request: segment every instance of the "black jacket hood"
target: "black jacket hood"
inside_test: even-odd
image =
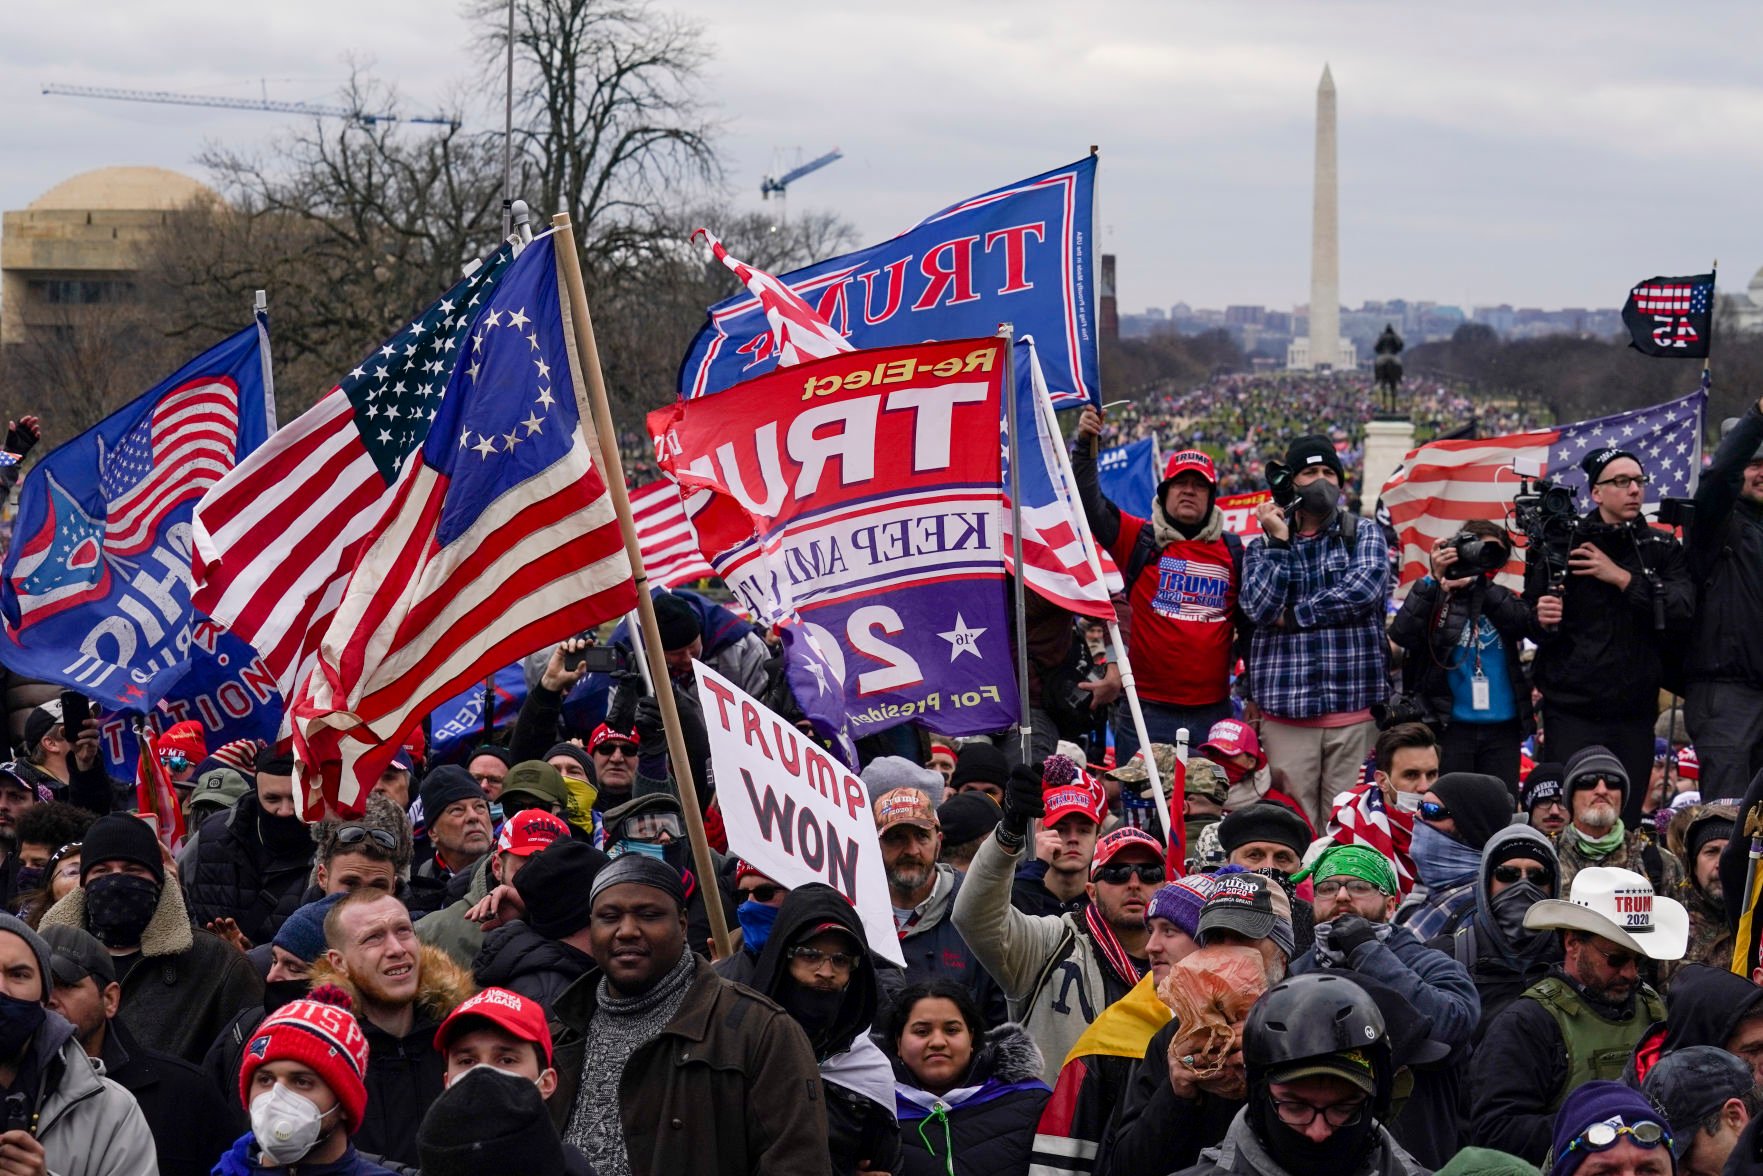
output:
[[[814,1044],[819,1059],[845,1051],[860,1032],[867,1031],[875,1019],[878,1002],[877,971],[868,949],[864,928],[854,908],[834,888],[818,882],[792,889],[779,910],[776,922],[756,963],[750,987],[788,1008],[782,993],[791,983],[786,952],[812,937],[821,926],[832,923],[848,933],[859,946],[858,960],[833,1025]]]
[[[1763,999],[1763,989],[1728,971],[1700,964],[1687,964],[1676,972],[1671,981],[1663,1054],[1689,1046],[1702,1045],[1724,1048],[1741,1020],[1758,1009]]]

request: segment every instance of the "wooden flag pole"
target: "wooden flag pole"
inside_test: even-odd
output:
[[[589,396],[588,408],[594,421],[600,466],[617,512],[636,588],[642,647],[664,724],[671,767],[674,775],[718,959],[731,955],[729,930],[683,736],[631,509],[591,321],[573,232],[568,214],[558,213],[552,219],[568,295],[576,349]]]

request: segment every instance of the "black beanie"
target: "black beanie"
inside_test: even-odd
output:
[[[503,1176],[507,1173],[561,1173],[566,1171],[564,1148],[534,1081],[482,1065],[465,1072],[441,1093],[423,1117],[415,1137],[423,1176]]]
[[[1559,800],[1566,804],[1564,788],[1565,766],[1557,762],[1541,762],[1536,764],[1525,778],[1520,798],[1522,807],[1527,814],[1544,800]]]
[[[1495,776],[1468,772],[1453,772],[1440,776],[1430,789],[1449,809],[1456,825],[1456,840],[1476,850],[1482,850],[1493,835],[1511,824],[1516,810],[1514,797],[1506,783]]]
[[[527,910],[526,923],[537,933],[547,939],[560,940],[587,927],[591,911],[590,893],[595,879],[609,861],[605,854],[581,841],[559,840],[528,859],[515,876],[513,884]]]
[[[1294,475],[1311,465],[1322,464],[1334,469],[1340,482],[1345,483],[1344,467],[1332,441],[1322,435],[1306,435],[1291,442],[1286,452],[1285,463]]]
[[[937,809],[937,818],[945,844],[962,845],[981,838],[997,826],[1003,815],[1000,806],[987,794],[976,790],[958,794],[943,802]]]
[[[420,792],[424,820],[432,827],[449,805],[465,799],[486,799],[482,785],[463,768],[455,765],[442,765],[429,772],[422,781]]]
[[[1221,847],[1227,854],[1246,844],[1261,842],[1285,845],[1301,858],[1312,840],[1311,834],[1302,817],[1279,803],[1262,801],[1229,813],[1218,823],[1217,832]]]
[[[93,867],[100,862],[120,860],[144,865],[152,872],[156,881],[164,885],[164,867],[158,839],[152,827],[138,817],[128,813],[112,813],[98,818],[88,829],[82,841],[81,862],[81,882],[82,886]]]
[[[1621,799],[1619,807],[1626,807],[1631,784],[1626,770],[1619,759],[1608,749],[1599,745],[1588,745],[1567,758],[1564,769],[1565,794],[1570,812],[1572,795],[1582,788],[1590,787],[1600,775],[1609,782],[1619,786]]]
[[[1685,863],[1689,868],[1688,872],[1694,877],[1695,862],[1702,848],[1708,841],[1718,839],[1731,840],[1736,827],[1735,812],[1715,810],[1697,817],[1688,828],[1685,841]]]
[[[667,652],[674,652],[685,648],[702,635],[702,628],[698,615],[684,599],[671,593],[655,595],[654,600],[654,609],[663,649]]]
[[[958,790],[966,783],[988,783],[1002,787],[1006,785],[1009,777],[1008,763],[1002,751],[990,743],[974,742],[962,746],[957,755],[956,764],[949,785]]]
[[[1640,464],[1638,456],[1629,451],[1614,447],[1607,447],[1590,452],[1581,459],[1580,465],[1588,477],[1589,482],[1594,485],[1598,482],[1603,471],[1607,466],[1616,460],[1627,458]]]

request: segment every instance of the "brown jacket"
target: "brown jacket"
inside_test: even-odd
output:
[[[621,1119],[630,1166],[634,1173],[691,1173],[698,1176],[826,1176],[830,1172],[827,1119],[819,1072],[809,1041],[794,1020],[772,1001],[748,988],[724,979],[701,958],[678,1012],[656,1038],[638,1047],[627,1063],[620,1084]],[[584,1042],[596,1008],[599,970],[583,975],[558,998],[553,1009],[554,1059],[560,1085],[548,1104],[560,1134],[566,1129],[576,1099],[584,1056]]]

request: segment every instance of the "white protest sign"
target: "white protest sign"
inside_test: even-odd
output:
[[[777,882],[792,888],[812,882],[829,884],[852,903],[864,926],[871,951],[904,967],[890,902],[868,790],[844,764],[713,669],[695,661],[698,694],[707,727],[717,795],[731,851]]]

